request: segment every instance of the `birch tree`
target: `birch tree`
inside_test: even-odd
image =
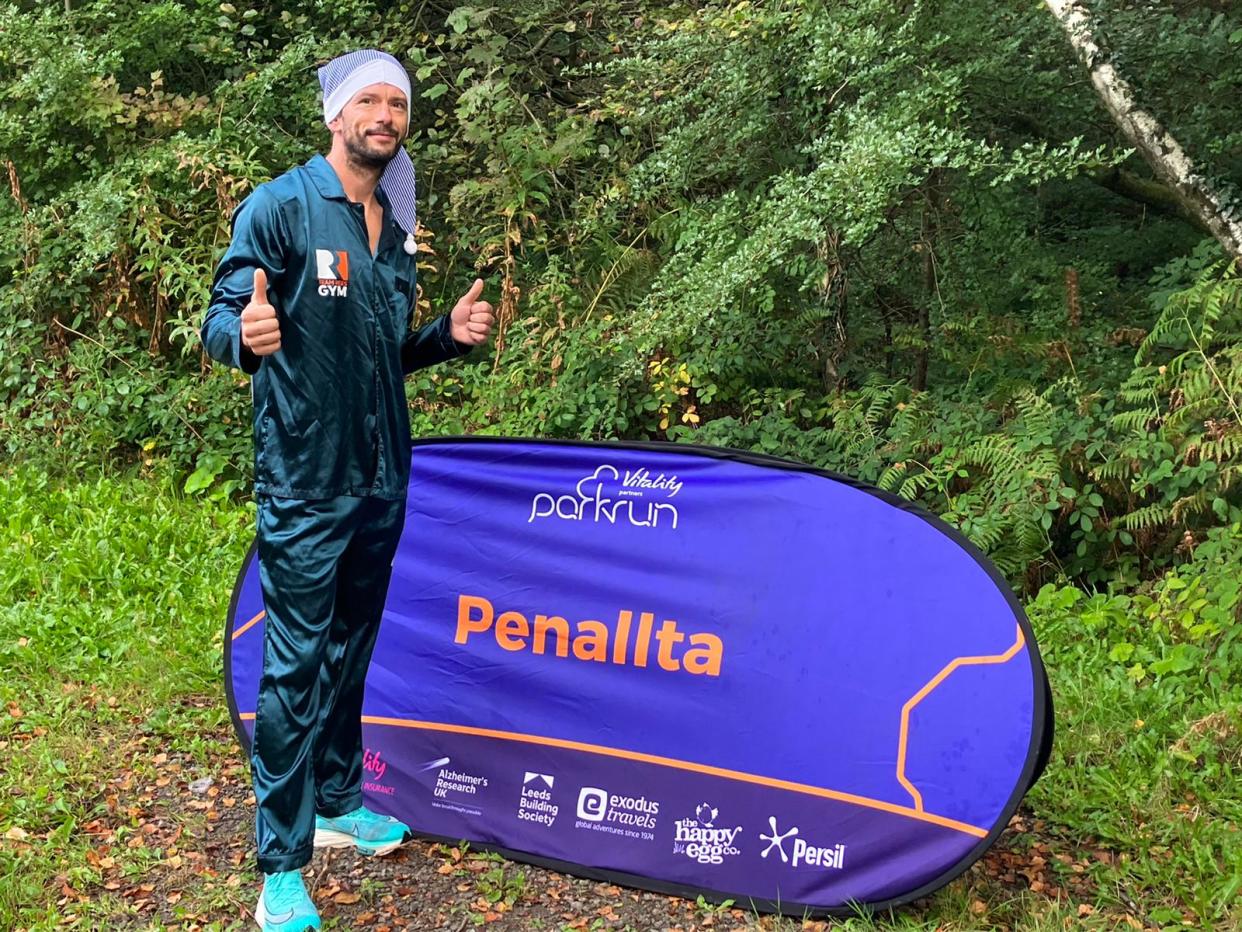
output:
[[[1178,142],[1153,115],[1139,105],[1129,84],[1114,68],[1109,52],[1101,44],[1089,10],[1079,0],[1045,0],[1047,6],[1063,27],[1077,56],[1087,70],[1092,83],[1105,106],[1127,139],[1142,155],[1158,178],[1174,190],[1185,211],[1213,235],[1235,260],[1242,258],[1242,218],[1214,184],[1202,174]]]

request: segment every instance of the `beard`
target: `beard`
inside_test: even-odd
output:
[[[367,134],[360,131],[346,135],[344,140],[348,161],[357,168],[367,171],[382,171],[396,155],[400,148],[400,136],[393,131],[396,136],[395,145],[386,141],[373,142]]]

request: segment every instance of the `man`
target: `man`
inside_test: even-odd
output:
[[[265,876],[255,918],[266,932],[318,929],[321,923],[300,876],[315,846],[349,844],[374,855],[390,851],[408,837],[405,824],[362,807],[361,711],[364,680],[379,625],[405,509],[411,449],[403,374],[464,354],[487,339],[494,319],[491,304],[479,300],[484,283],[479,278],[448,314],[412,333],[409,329],[415,302],[414,173],[402,143],[408,132],[410,87],[406,71],[388,54],[367,50],[344,55],[319,70],[325,121],[333,136],[330,151],[257,188],[233,215],[233,239],[217,271],[201,337],[212,358],[252,374],[258,550],[265,611],[263,662],[251,753],[259,866]]]

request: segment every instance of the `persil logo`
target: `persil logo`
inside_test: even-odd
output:
[[[760,833],[758,838],[769,843],[761,853],[761,857],[766,858],[775,850],[783,863],[790,864],[792,854],[792,867],[808,866],[837,869],[843,868],[846,846],[841,843],[828,846],[812,845],[799,835],[799,828],[795,826],[782,833],[778,829],[778,824],[775,816],[769,816],[770,834]],[[791,851],[788,855],[784,843],[792,838]]]
[[[593,473],[576,482],[573,494],[538,493],[533,496],[528,524],[543,518],[613,524],[624,523],[639,527],[653,527],[666,526],[676,530],[679,520],[678,508],[667,501],[650,500],[648,496],[671,499],[681,491],[683,483],[676,475],[666,476],[663,472],[653,477],[646,468],[622,471],[609,464],[601,464]]]
[[[347,297],[349,273],[348,252],[316,249],[316,256],[318,287],[318,295],[325,297]]]

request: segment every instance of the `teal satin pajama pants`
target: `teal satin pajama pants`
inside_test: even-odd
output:
[[[362,745],[360,720],[366,673],[380,623],[398,540],[404,523],[405,502],[359,496],[312,500],[258,496],[257,541],[265,613],[263,659],[251,753],[252,777],[256,801],[256,836],[259,868],[266,873],[297,869],[311,860],[315,815],[338,816],[361,805]]]

